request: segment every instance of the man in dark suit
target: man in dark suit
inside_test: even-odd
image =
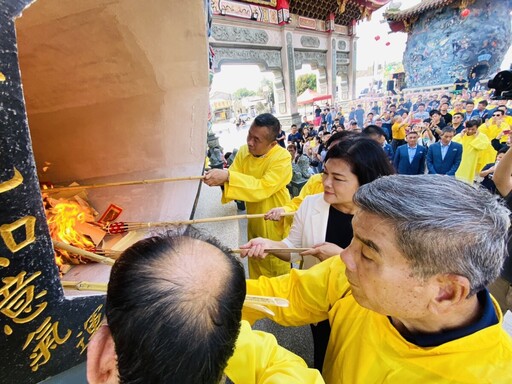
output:
[[[394,165],[398,174],[415,175],[420,174],[424,174],[425,170],[425,161],[427,150],[422,145],[416,145],[419,137],[418,133],[414,131],[410,131],[406,136],[407,143],[397,148],[394,158]]]
[[[441,174],[450,176],[454,176],[461,162],[463,149],[462,145],[458,143],[452,142],[452,140],[455,134],[455,130],[451,127],[446,127],[442,129],[442,133],[440,137],[440,141],[433,144],[429,147],[427,155],[427,166],[429,174]]]
[[[390,163],[393,163],[394,154],[391,145],[387,143],[384,130],[380,127],[376,125],[369,125],[364,129],[362,130],[362,134],[367,136],[375,141],[380,145],[381,145],[386,155],[388,156]]]

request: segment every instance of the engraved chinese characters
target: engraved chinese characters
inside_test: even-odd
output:
[[[28,127],[18,61],[14,18],[33,1],[27,0],[0,0],[0,346],[0,361],[1,383],[37,383],[72,367],[85,359],[85,350],[90,338],[102,320],[104,295],[77,297],[70,301],[65,298],[60,281],[42,202]]]

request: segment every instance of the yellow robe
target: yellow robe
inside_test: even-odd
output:
[[[499,126],[492,122],[493,120],[491,119],[491,123],[489,126],[485,123],[481,125],[478,129],[479,131],[487,136],[490,141],[494,139],[502,132],[506,130],[510,130],[510,126],[504,120]],[[482,169],[485,165],[490,163],[494,163],[496,158],[497,153],[495,149],[490,145],[486,150],[481,153],[480,159],[478,163],[477,168]],[[508,138],[508,135],[503,135],[500,142],[506,142]]]
[[[355,301],[344,273],[344,265],[339,257],[333,257],[307,270],[292,270],[289,275],[270,279],[263,277],[258,280],[247,280],[247,294],[284,297],[291,302],[288,308],[272,307],[276,315],[272,319],[279,324],[297,326],[329,319],[331,331],[323,368],[323,376],[326,384],[407,383],[434,383],[438,384],[459,383],[494,383],[503,384],[512,382],[512,340],[502,328],[502,315],[497,303],[493,301],[499,323],[458,339],[447,342],[438,346],[425,348],[414,345],[403,338],[391,324],[388,317],[362,307]],[[265,315],[244,307],[243,318],[253,321]]]
[[[251,330],[250,326],[246,321],[242,321],[242,325],[233,356],[229,359],[228,364],[224,372],[229,379],[234,383],[239,384],[288,384],[292,383],[303,384],[323,384],[324,380],[318,370],[308,368],[303,359],[293,353],[278,345],[277,341],[273,335],[264,332]]]
[[[290,202],[283,206],[285,212],[293,212],[297,211],[300,205],[306,196],[324,192],[322,180],[322,174],[320,173],[311,176],[301,190],[298,196],[294,197]]]
[[[291,181],[292,175],[291,157],[288,151],[278,145],[274,146],[267,154],[260,157],[255,157],[249,153],[247,145],[243,145],[238,152],[233,163],[229,169],[229,182],[224,183],[224,190],[221,203],[226,203],[233,200],[245,201],[248,214],[260,214],[268,212],[271,208],[282,207],[290,201],[290,195],[286,186]],[[259,237],[270,238],[268,239],[279,241],[286,237],[291,226],[292,218],[291,217],[278,221],[259,219],[248,219],[248,239]],[[249,258],[249,274],[251,278],[256,278],[262,275],[267,276],[276,276],[288,273],[290,269],[290,264],[270,255],[262,260]]]
[[[477,167],[481,154],[485,150],[490,146],[490,142],[486,135],[481,133],[470,136],[458,134],[452,140],[463,145],[462,161],[455,175],[459,179],[471,184],[473,183],[476,173],[480,171]]]
[[[406,128],[408,124],[406,123],[397,123],[399,122],[392,124],[392,139],[397,140],[404,140],[406,136]]]

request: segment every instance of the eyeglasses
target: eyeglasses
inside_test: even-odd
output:
[[[493,114],[493,117],[500,117],[503,115],[499,114]]]

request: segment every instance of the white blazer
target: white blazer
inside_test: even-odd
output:
[[[307,248],[317,244],[325,242],[326,233],[328,221],[330,205],[324,199],[324,192],[307,196],[303,201],[294,216],[292,227],[287,238],[281,240],[290,248]],[[317,257],[311,256],[304,256],[304,263],[303,268],[306,269],[320,262]],[[292,260],[296,259],[296,255],[292,255]]]

